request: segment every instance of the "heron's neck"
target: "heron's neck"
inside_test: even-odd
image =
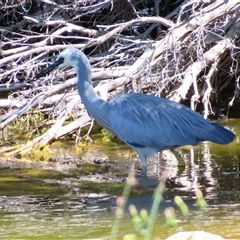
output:
[[[77,84],[79,93],[83,103],[85,106],[85,107],[89,114],[90,115],[96,120],[104,113],[106,113],[105,108],[107,108],[107,101],[104,100],[99,97],[95,92],[90,79],[88,79],[92,77],[91,76],[87,78],[83,79],[84,75],[80,75],[82,76],[78,76],[78,80]]]

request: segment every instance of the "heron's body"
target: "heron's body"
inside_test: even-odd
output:
[[[200,115],[189,108],[181,104],[165,99],[152,96],[135,93],[121,94],[116,96],[108,101],[101,99],[94,91],[91,81],[91,66],[86,56],[80,51],[74,48],[67,48],[60,54],[54,64],[50,67],[51,69],[59,65],[70,65],[76,69],[78,79],[77,84],[78,90],[83,103],[90,116],[94,118],[99,124],[120,138],[124,142],[137,151],[141,160],[143,169],[147,166],[146,157],[165,149],[171,149],[185,145],[194,145],[203,141],[209,141],[220,144],[226,144],[231,142],[235,137],[234,133],[226,129],[220,125],[207,120]]]

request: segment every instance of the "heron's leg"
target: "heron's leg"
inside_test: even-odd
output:
[[[178,161],[178,166],[183,166],[184,167],[186,165],[184,160],[183,159],[175,150],[176,149],[170,149],[170,150],[174,155]]]
[[[139,157],[141,161],[141,175],[143,176],[147,176],[147,157],[144,155],[140,155],[139,153]]]

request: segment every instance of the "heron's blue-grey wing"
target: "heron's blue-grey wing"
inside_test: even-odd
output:
[[[109,101],[110,106],[108,115],[109,125],[107,128],[125,142],[135,147],[152,147],[160,150],[183,145],[194,144],[203,141],[210,141],[221,144],[225,144],[232,141],[235,136],[234,134],[220,125],[206,120],[200,115],[189,108],[177,103],[161,98],[139,94],[133,93],[118,95]]]

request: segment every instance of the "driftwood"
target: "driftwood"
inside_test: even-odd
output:
[[[92,67],[93,83],[98,94],[107,99],[121,92],[133,91],[151,94],[168,98],[178,102],[189,98],[191,109],[203,109],[205,118],[214,113],[211,103],[220,101],[222,88],[235,83],[235,92],[231,92],[224,104],[225,109],[233,104],[238,95],[238,70],[240,23],[240,2],[231,0],[201,1],[196,0],[179,2],[172,10],[167,10],[157,4],[160,1],[155,1],[155,5],[151,5],[149,1],[145,1],[145,5],[140,1],[132,0],[112,1],[108,0],[102,1],[55,1],[37,0],[33,1],[21,0],[21,3],[13,1],[11,5],[2,4],[0,12],[1,22],[9,15],[17,16],[10,22],[0,25],[2,44],[0,52],[0,94],[7,96],[0,99],[0,131],[4,130],[8,124],[26,114],[34,114],[41,112],[47,115],[54,113],[54,119],[48,131],[16,149],[9,148],[1,151],[10,151],[10,154],[30,151],[35,144],[44,145],[71,133],[84,126],[91,123],[91,119],[85,111],[75,87],[76,82],[74,70],[62,71],[56,71],[38,81],[33,77],[50,63],[57,53],[63,50],[68,45],[72,45],[84,51],[89,57]],[[63,125],[70,115],[75,117],[72,123]],[[174,5],[169,1],[169,9]],[[227,79],[224,84],[221,79]],[[219,71],[220,67],[225,71]]]

